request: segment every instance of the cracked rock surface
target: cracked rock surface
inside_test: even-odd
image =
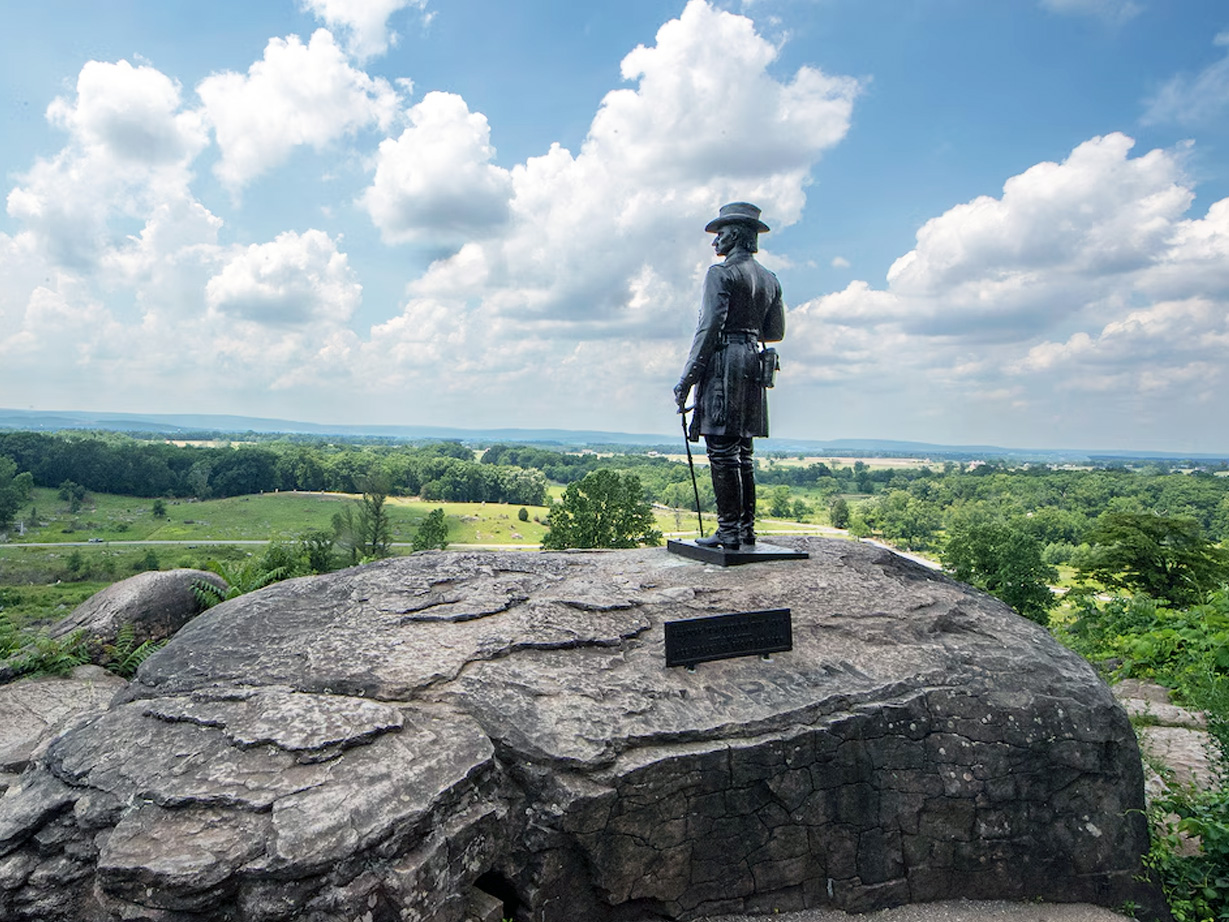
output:
[[[1143,896],[1134,878],[1147,845],[1139,752],[1125,713],[1086,663],[998,602],[877,548],[834,539],[790,538],[812,557],[722,570],[653,550],[578,553],[432,552],[284,583],[227,602],[191,621],[105,710],[51,740],[0,803],[0,919],[315,922],[334,920],[464,922],[471,917],[476,886],[496,895],[521,922],[611,922],[823,907],[858,911],[939,899],[1032,899],[1117,905]],[[693,672],[664,667],[664,621],[771,608],[792,609],[793,651],[703,664]]]
[[[105,708],[116,692],[127,684],[125,680],[95,665],[82,665],[73,669],[68,678],[44,677],[24,680],[0,686],[0,793],[16,780],[17,774],[24,770],[37,746],[58,727],[77,717]]]

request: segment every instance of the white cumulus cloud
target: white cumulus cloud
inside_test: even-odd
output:
[[[443,318],[450,337],[464,336],[463,346],[448,348],[452,359],[482,370],[483,406],[512,420],[532,418],[529,392],[558,403],[553,416],[574,417],[626,390],[643,389],[648,374],[667,396],[694,320],[702,273],[712,258],[703,226],[727,200],[751,200],[762,206],[769,224],[779,229],[800,218],[813,164],[846,135],[860,83],[806,66],[781,79],[769,72],[779,50],[757,32],[749,19],[691,0],[678,18],[661,26],[654,45],[635,48],[623,59],[622,76],[636,85],[607,93],[578,153],[557,145],[505,172],[493,164],[486,123],[455,97],[431,93],[411,114],[412,128],[382,144],[374,181],[362,200],[386,239],[423,239],[433,225],[446,235],[449,221],[468,222],[471,239],[411,284],[403,316],[374,327],[362,368],[380,370],[380,381],[402,388],[430,382],[433,395],[470,386],[462,372],[448,386],[435,382],[434,330]],[[451,157],[458,181],[441,175],[441,164]],[[644,407],[645,418],[656,417],[656,406]]]
[[[1025,338],[1091,306],[1123,285],[1122,278],[1153,264],[1161,256],[1194,196],[1183,177],[1181,152],[1157,150],[1132,158],[1133,139],[1117,133],[1084,141],[1062,163],[1043,162],[1005,181],[1002,197],[981,196],[926,222],[917,234],[917,247],[895,261],[887,273],[888,288],[871,296],[864,282],[854,282],[842,297],[827,296],[821,309],[834,318],[895,318],[917,332],[1012,339]]]
[[[54,260],[81,270],[91,267],[106,249],[124,241],[116,227],[118,219],[145,219],[164,203],[189,201],[190,164],[208,142],[199,114],[183,109],[179,85],[151,66],[89,61],[80,70],[74,98],[57,97],[48,108],[47,118],[70,135],[67,145],[52,158],[38,160],[7,196],[7,213],[31,231]]]
[[[322,230],[308,230],[302,234],[286,231],[269,243],[251,245],[237,252],[206,285],[206,299],[211,310],[232,318],[276,326],[294,326],[317,322],[337,324],[347,321],[361,299],[361,287],[348,263],[348,258]]]
[[[745,18],[714,9],[702,0],[691,0],[679,18],[660,28],[655,47],[638,47],[625,58],[622,72],[639,86],[610,92],[604,99],[578,155],[558,145],[511,170],[510,221],[498,238],[480,243],[487,284],[481,293],[472,292],[472,256],[459,254],[434,265],[423,282],[438,296],[449,286],[478,299],[487,311],[530,322],[543,318],[589,324],[594,332],[660,329],[660,303],[655,325],[644,324],[634,306],[640,281],[652,274],[669,304],[686,303],[689,314],[699,271],[708,263],[701,229],[721,203],[734,199],[755,200],[778,226],[797,220],[803,206],[810,167],[847,132],[858,82],[804,67],[783,83],[766,72],[778,52]],[[503,175],[488,165],[484,125],[450,101],[451,126],[463,126],[467,158],[460,163],[478,202],[499,204]],[[428,140],[404,136],[395,148],[386,141],[380,165],[429,155]],[[370,209],[379,198],[379,176],[366,198]]]
[[[1214,202],[1203,217],[1186,217],[1194,196],[1183,170],[1184,148],[1131,157],[1132,139],[1116,134],[1084,141],[1061,163],[1041,163],[1006,181],[1001,198],[983,197],[954,207],[923,225],[914,250],[894,262],[883,290],[862,281],[798,306],[789,315],[790,353],[814,382],[898,394],[899,406],[911,410],[920,427],[941,406],[948,419],[966,419],[977,432],[992,432],[1010,418],[1018,426],[1051,433],[1050,443],[1084,446],[1121,443],[1124,418],[1168,431],[1209,425],[1229,380],[1229,199]],[[1071,394],[1099,395],[1076,403]],[[998,438],[1011,442],[1010,429]]]
[[[474,236],[485,236],[507,220],[513,184],[509,172],[491,163],[495,154],[486,117],[479,113],[471,113],[461,96],[433,91],[407,112],[411,125],[396,139],[387,139],[380,144],[373,184],[364,192],[361,202],[388,243],[419,239],[465,240]]]
[[[305,46],[297,36],[269,39],[262,59],[252,64],[246,74],[228,72],[211,75],[196,87],[222,155],[214,171],[229,188],[236,191],[262,173],[284,162],[296,146],[307,145],[319,150],[335,140],[372,125],[386,130],[397,112],[397,92],[383,78],[375,78],[351,66],[330,32],[319,28]]]
[[[402,9],[410,8],[425,11],[427,0],[302,0],[303,9],[310,11],[330,28],[345,34],[348,51],[361,61],[384,54],[391,44],[395,44],[397,36],[388,26],[390,17]]]

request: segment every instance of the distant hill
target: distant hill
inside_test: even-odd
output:
[[[583,430],[503,428],[499,429],[470,429],[434,426],[397,426],[325,424],[233,415],[108,413],[78,411],[37,411],[0,408],[0,428],[42,431],[88,429],[173,436],[198,435],[234,436],[248,433],[332,436],[343,438],[383,438],[397,440],[454,440],[483,443],[493,442],[547,444],[573,448],[606,445],[665,449],[681,442],[681,432],[672,435]],[[1229,462],[1229,454],[1063,449],[1034,449],[981,445],[953,445],[895,440],[869,439],[812,440],[773,438],[757,442],[758,452],[818,455],[927,458],[940,462],[1000,459],[1051,464],[1136,463],[1153,459],[1171,464],[1188,460],[1195,463]]]
[[[658,445],[672,441],[672,436],[659,434],[636,434],[588,430],[533,429],[468,429],[434,426],[398,426],[323,424],[277,419],[228,415],[182,414],[100,413],[80,411],[32,411],[0,408],[0,428],[51,431],[67,429],[93,429],[173,435],[208,433],[231,435],[247,433],[275,434],[279,433],[355,437],[374,437],[415,440],[450,439],[469,441],[546,442],[573,445],[611,444]]]

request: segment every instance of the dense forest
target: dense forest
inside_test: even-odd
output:
[[[233,447],[182,446],[160,441],[144,441],[113,434],[49,434],[19,431],[0,433],[0,457],[10,457],[19,471],[31,473],[35,486],[58,487],[69,481],[90,491],[144,497],[172,497],[218,498],[284,490],[361,493],[370,479],[379,478],[393,495],[418,495],[427,500],[491,502],[541,505],[545,499],[546,479],[540,471],[505,465],[481,465],[475,461],[473,451],[456,442],[435,442],[419,446],[380,446],[282,441]]]
[[[1148,511],[1167,516],[1193,518],[1214,541],[1229,537],[1229,478],[1216,471],[1198,469],[1171,471],[1153,466],[1134,471],[1120,466],[1095,469],[1053,469],[1038,464],[1014,469],[1002,463],[983,463],[967,467],[949,463],[940,468],[872,469],[860,461],[850,467],[831,469],[821,462],[804,467],[771,466],[757,475],[759,484],[811,488],[823,496],[855,494],[867,497],[851,508],[850,525],[872,531],[916,548],[926,548],[956,518],[973,514],[1019,520],[1019,526],[1045,544],[1082,544],[1098,516],[1108,511]]]
[[[110,433],[49,433],[0,431],[0,459],[11,459],[14,474],[28,472],[34,485],[59,488],[67,482],[93,492],[156,498],[216,498],[288,490],[361,493],[374,477],[393,495],[415,495],[429,501],[545,504],[548,482],[567,486],[600,469],[635,472],[649,501],[676,508],[695,508],[687,465],[653,453],[572,452],[542,447],[496,444],[479,453],[460,442],[439,441],[415,445],[291,439],[217,446],[180,445]],[[1014,467],[997,462],[884,468],[857,461],[847,467],[773,456],[758,461],[762,514],[849,527],[857,535],[876,535],[915,550],[937,550],[952,527],[973,520],[1006,520],[1041,543],[1051,563],[1067,563],[1105,512],[1144,512],[1193,520],[1212,541],[1229,538],[1229,479],[1221,470],[1107,467],[1092,469],[1055,469],[1041,465]],[[712,509],[711,484],[700,476],[701,507]]]

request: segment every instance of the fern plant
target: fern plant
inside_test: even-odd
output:
[[[24,638],[9,615],[0,608],[0,658],[6,659],[10,656],[19,651],[24,644]]]
[[[26,642],[13,664],[20,675],[65,675],[74,668],[90,661],[83,631],[78,631],[61,640],[41,633],[25,637]]]
[[[221,602],[264,587],[286,578],[289,574],[287,568],[283,566],[265,569],[258,559],[248,559],[239,564],[228,564],[212,560],[206,567],[221,577],[227,585],[224,589],[206,580],[194,580],[191,587],[194,595],[202,608],[211,608]]]
[[[118,631],[115,643],[104,645],[103,651],[107,658],[105,666],[108,670],[126,679],[132,678],[142,663],[152,654],[165,645],[166,641],[155,641],[148,639],[137,645],[135,627],[130,623],[124,623]]]

